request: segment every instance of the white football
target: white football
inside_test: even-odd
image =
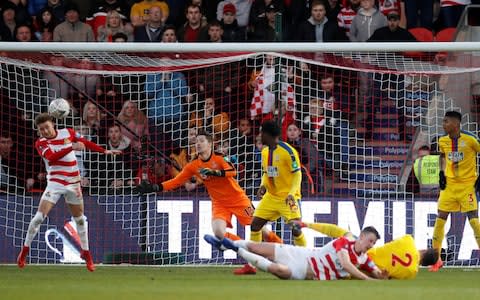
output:
[[[62,119],[66,117],[69,114],[70,110],[70,106],[67,100],[66,100],[62,98],[58,98],[53,100],[52,100],[50,104],[48,109],[48,113],[52,116],[57,119]]]

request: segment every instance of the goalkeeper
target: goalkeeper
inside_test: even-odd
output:
[[[411,235],[405,235],[381,246],[375,247],[368,250],[367,254],[379,269],[388,273],[391,279],[412,279],[416,277],[419,265],[424,266],[432,265],[436,262],[439,255],[437,249],[417,250],[414,239]],[[291,225],[299,229],[304,228],[309,228],[333,238],[338,238],[344,236],[352,236],[352,233],[334,224],[322,223],[310,223],[295,221]]]
[[[253,217],[254,208],[250,200],[235,179],[236,171],[232,163],[227,160],[220,154],[214,153],[212,136],[208,133],[200,130],[196,136],[195,146],[198,157],[187,164],[175,178],[158,184],[153,184],[144,180],[137,187],[137,191],[141,194],[173,190],[181,186],[193,176],[201,177],[212,202],[212,229],[218,244],[225,237],[235,240],[241,239],[239,237],[226,231],[226,228],[232,228],[231,219],[234,214],[242,226],[250,225]],[[272,232],[263,230],[265,240],[273,242],[281,242],[281,239]]]

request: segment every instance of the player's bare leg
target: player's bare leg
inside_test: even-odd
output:
[[[433,248],[438,250],[439,256],[437,261],[434,265],[430,266],[429,271],[432,272],[438,272],[441,267],[442,269],[443,265],[443,261],[442,261],[440,256],[443,239],[445,234],[444,231],[444,227],[449,214],[449,212],[438,210],[438,214],[435,222],[432,241],[432,246]]]
[[[51,202],[45,200],[41,200],[37,211],[35,215],[30,222],[28,228],[23,247],[17,258],[17,264],[19,268],[23,268],[26,264],[26,258],[29,252],[30,246],[40,227],[46,217],[55,204]]]
[[[69,208],[77,226],[77,230],[80,238],[81,247],[82,249],[81,254],[81,258],[85,260],[87,269],[91,272],[95,271],[95,266],[89,249],[88,236],[88,224],[87,219],[84,214],[83,204],[76,205],[72,204],[69,204]]]
[[[233,241],[225,239],[221,242],[226,248],[234,250],[243,258],[252,265],[263,271],[268,272],[282,279],[289,279],[291,276],[291,271],[287,266],[274,262],[275,250],[275,243],[266,243],[262,242],[260,243],[244,241],[245,240]]]
[[[263,236],[266,234],[268,235],[267,230],[265,227],[265,225],[268,221],[264,219],[256,217],[254,217],[252,221],[251,227],[251,231],[250,240],[256,242],[261,242]],[[256,273],[256,268],[252,265],[249,262],[242,267],[234,270],[233,273],[236,275],[255,275]]]

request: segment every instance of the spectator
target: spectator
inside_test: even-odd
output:
[[[168,18],[169,14],[169,8],[168,4],[164,1],[152,0],[144,0],[134,4],[131,8],[130,18],[132,25],[136,27],[146,25],[151,17],[151,7],[155,6],[159,7],[161,11],[161,23],[164,24]]]
[[[430,148],[426,145],[419,147],[418,153],[418,157],[415,159],[413,169],[416,178],[420,186],[420,192],[424,193],[438,190],[439,184],[439,177],[438,175],[440,171],[440,155],[431,155]]]
[[[65,8],[65,21],[61,23],[54,29],[53,40],[56,42],[91,42],[95,41],[94,36],[92,29],[89,25],[84,23],[80,21],[79,16],[79,10],[75,5],[71,4]]]
[[[296,123],[292,123],[287,128],[287,142],[291,145],[298,151],[300,160],[302,165],[302,194],[306,191],[312,193],[316,190],[319,191],[321,186],[321,177],[323,173],[318,166],[321,166],[319,157],[318,156],[318,151],[309,139],[302,137],[302,133],[299,127]]]
[[[115,10],[112,10],[107,13],[106,21],[105,25],[98,27],[97,37],[97,41],[102,42],[113,42],[112,36],[117,33],[123,33],[127,36],[127,40],[133,41],[133,27],[128,23],[124,24],[121,14]]]
[[[349,38],[353,42],[364,42],[368,40],[375,30],[382,27],[387,26],[387,22],[386,18],[380,11],[375,8],[374,4],[374,0],[361,0],[361,7],[352,21]]]
[[[147,177],[146,179],[151,183],[154,184],[160,184],[165,181],[171,178],[170,175],[170,168],[168,167],[163,159],[159,159],[155,160],[148,160],[138,169],[136,179],[138,185],[143,177],[145,173]]]
[[[229,4],[233,5],[235,9],[235,18],[239,27],[246,28],[249,24],[249,18],[251,6],[253,1],[249,0],[228,0],[226,1],[221,1],[218,3],[216,15],[217,16],[217,20],[221,21],[224,17],[225,13],[225,7]],[[230,8],[226,10],[232,10]]]
[[[87,72],[79,72],[73,73],[68,76],[69,81],[71,85],[71,97],[75,100],[81,100],[82,103],[85,98],[89,97],[95,99],[97,95],[101,95],[103,92],[101,89],[100,75],[88,73],[88,70],[95,70],[95,65],[92,61],[87,58],[83,58],[78,61],[74,67],[80,69],[87,70]],[[75,90],[76,87],[79,91]]]
[[[316,0],[312,2],[311,10],[311,14],[310,18],[301,24],[298,31],[298,41],[323,42],[329,42],[347,40],[342,31],[340,31],[336,22],[336,18],[331,21],[326,17],[327,8],[324,2]]]
[[[243,118],[238,121],[238,128],[240,136],[245,138],[245,142],[249,144],[253,144],[253,138],[252,125],[249,119],[245,118]]]
[[[140,154],[142,148],[141,141],[143,137],[148,137],[149,133],[148,128],[148,123],[147,119],[145,115],[142,111],[138,109],[138,104],[132,101],[128,100],[123,105],[122,109],[117,118],[124,126],[120,129],[122,129],[122,135],[130,139],[131,141],[132,148]]]
[[[208,29],[209,42],[215,43],[219,43],[223,42],[222,38],[223,32],[222,26],[218,21],[214,20],[215,21],[210,22],[207,27]]]
[[[129,7],[125,4],[124,0],[102,0],[92,11],[86,19],[87,24],[91,26],[95,34],[97,34],[99,27],[108,24],[107,18],[110,11],[116,11],[121,20],[125,25],[129,20]]]
[[[31,25],[31,21],[32,21],[30,14],[28,12],[27,4],[27,0],[6,0],[5,4],[1,6],[5,6],[12,7],[15,11],[15,19],[16,23],[20,24],[24,24]]]
[[[125,33],[121,32],[118,32],[113,35],[112,36],[112,42],[120,42],[125,43],[123,42],[128,42],[128,37]]]
[[[90,172],[90,184],[91,192],[101,194],[105,194],[130,193],[132,187],[135,183],[132,173],[131,166],[131,151],[130,140],[126,137],[122,135],[119,125],[113,125],[108,128],[108,133],[107,150],[119,150],[123,153],[117,157],[109,156],[100,156],[96,153],[90,153],[90,164],[89,168]]]
[[[414,36],[407,30],[400,27],[400,17],[397,12],[393,11],[387,17],[388,22],[388,26],[382,27],[376,30],[373,34],[368,40],[370,42],[415,42],[416,40]]]
[[[101,122],[103,118],[103,117],[100,111],[96,105],[92,102],[91,101],[87,101],[83,107],[83,113],[82,111],[83,116],[82,119],[85,126],[89,128],[90,135],[93,140],[98,140],[99,134],[101,127]]]
[[[192,112],[190,118],[189,127],[204,128],[208,131],[213,133],[213,134],[226,132],[229,129],[230,125],[228,114],[224,112],[217,112],[215,109],[215,103],[214,99],[209,97],[205,99],[203,111],[197,112]]]
[[[251,26],[255,26],[259,23],[263,23],[267,16],[266,17],[267,8],[270,7],[275,7],[275,11],[278,12],[283,12],[283,1],[279,0],[254,0],[250,10],[249,21],[249,25]]]
[[[150,7],[149,12],[149,17],[145,25],[135,27],[134,34],[134,42],[161,42],[161,34],[164,24],[163,22],[162,11],[160,7],[155,5]]]
[[[148,101],[148,107],[147,114],[152,127],[149,133],[159,133],[154,136],[155,142],[162,142],[165,138],[169,140],[181,138],[182,129],[186,129],[186,124],[182,121],[187,118],[185,114],[187,110],[187,104],[190,100],[189,90],[185,76],[179,72],[161,72],[163,73],[149,74],[146,76],[145,89]],[[166,133],[171,136],[163,136],[163,133]],[[162,129],[157,128],[157,126],[162,126]]]
[[[30,42],[37,41],[32,33],[32,30],[30,26],[25,24],[21,24],[21,25],[16,26],[15,31],[14,29],[15,38],[17,42]]]
[[[458,24],[463,11],[467,5],[471,4],[471,0],[440,0],[441,5],[440,12],[440,17],[442,18],[444,27],[447,28],[453,27],[457,27]]]
[[[53,14],[58,21],[59,22],[63,22],[65,19],[66,8],[63,0],[48,0],[47,3],[47,7],[51,8],[53,13]]]
[[[223,42],[240,42],[246,40],[246,27],[240,27],[237,21],[236,16],[236,9],[234,4],[230,3],[226,3],[223,7],[223,14],[221,19],[221,23],[223,28]]]
[[[9,191],[14,191],[15,189],[16,178],[15,178],[13,170],[9,164],[10,156],[12,152],[13,145],[13,141],[10,133],[1,130],[0,135],[0,191],[6,192]]]
[[[58,97],[66,99],[69,99],[69,91],[70,87],[66,81],[59,78],[58,74],[66,78],[68,75],[62,72],[57,73],[50,71],[45,71],[43,74],[43,78],[47,80],[49,89],[49,93],[50,91],[54,92],[48,95],[50,99],[54,99]],[[52,55],[49,57],[49,61],[52,66],[59,67],[64,67],[65,61],[65,56],[56,54],[58,55]]]
[[[202,26],[202,14],[200,10],[200,6],[189,4],[186,10],[186,16],[187,20],[186,24],[177,30],[177,36],[180,42],[195,42],[205,40],[208,38],[207,28],[204,26]]]
[[[329,0],[324,2],[325,3],[325,7],[327,11],[327,16],[328,20],[332,21],[337,20],[337,17],[342,7],[341,4],[342,3],[338,0]],[[311,6],[313,9],[313,4]]]
[[[346,0],[345,3],[344,7],[342,8],[337,16],[338,27],[345,32],[345,33],[350,40],[349,36],[351,24],[353,19],[356,15],[358,10],[360,7],[360,0]]]
[[[47,6],[47,0],[28,0],[27,8],[28,10],[29,15],[34,17],[39,15],[40,11]]]
[[[53,11],[50,7],[46,7],[41,9],[35,20],[35,35],[38,40],[44,42],[49,42],[53,41],[53,34],[54,30],[58,23],[53,13]]]
[[[431,30],[433,28],[434,2],[433,0],[404,0],[406,19],[406,25],[408,29],[413,28],[420,26]]]
[[[169,157],[172,161],[175,167],[170,168],[170,177],[173,178],[178,175],[187,163],[196,158],[196,154],[195,145],[196,141],[197,129],[195,128],[189,128],[188,130],[187,145],[184,147],[175,147]],[[184,186],[187,191],[191,191],[195,189],[199,185],[203,182],[200,177],[193,177],[190,181],[185,183]]]
[[[2,9],[2,22],[0,22],[0,32],[1,40],[4,41],[15,41],[15,38],[14,31],[16,27],[17,23],[15,20],[15,9],[13,5],[7,4],[9,5],[5,5]]]
[[[166,43],[174,43],[178,42],[176,34],[175,27],[172,25],[166,25],[163,30],[161,34],[161,42]]]
[[[265,9],[265,17],[258,20],[255,24],[253,31],[250,36],[249,39],[256,41],[262,41],[267,42],[280,41],[280,37],[277,34],[275,27],[275,20],[276,16],[279,11],[279,8],[273,4],[269,4]]]
[[[390,13],[395,12],[400,16],[401,14],[401,9],[400,0],[378,0],[379,11],[386,16],[388,16]],[[401,0],[403,1],[405,0]]]
[[[253,89],[254,94],[251,102],[250,115],[252,119],[259,118],[264,121],[273,119],[276,111],[276,104],[275,93],[280,93],[282,97],[281,101],[284,103],[289,103],[293,101],[293,88],[287,83],[282,82],[282,83],[277,82],[276,76],[277,72],[276,69],[281,70],[283,74],[282,66],[275,62],[275,56],[268,54],[265,57],[265,63],[260,71],[254,71],[251,76],[248,86]]]

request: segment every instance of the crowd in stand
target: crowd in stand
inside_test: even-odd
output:
[[[75,125],[75,129],[113,149],[122,150],[125,155],[112,161],[77,154],[82,170],[82,184],[93,188],[92,193],[122,193],[131,188],[140,177],[146,176],[157,183],[176,175],[195,154],[193,143],[197,128],[206,127],[216,134],[216,149],[235,161],[245,181],[250,180],[250,187],[258,186],[261,142],[255,133],[260,121],[282,116],[283,137],[298,149],[301,157],[306,192],[319,192],[322,188],[322,176],[326,169],[341,168],[348,142],[348,122],[351,118],[350,110],[355,109],[350,99],[352,92],[335,79],[330,70],[312,70],[310,65],[303,63],[278,67],[284,62],[268,54],[247,79],[239,64],[220,65],[189,72],[165,72],[143,76],[137,85],[142,87],[141,100],[126,97],[119,84],[99,75],[65,74],[67,82],[47,70],[40,75],[57,96],[72,102],[73,114],[83,121]],[[420,27],[436,31],[456,25],[465,6],[476,1],[388,0],[307,1],[300,0],[150,1],[106,0],[102,1],[22,0],[7,0],[1,6],[0,36],[2,41],[117,42],[182,42],[301,41],[330,42],[345,41],[376,42],[417,40],[408,29]],[[0,138],[0,190],[7,190],[9,186],[21,186],[28,190],[43,187],[46,173],[30,169],[24,165],[7,165],[13,143],[11,133],[2,130]],[[2,108],[2,123],[26,122],[29,116],[22,115],[14,120],[9,110]],[[153,148],[167,154],[174,164],[167,164],[164,157],[151,160],[148,156]],[[15,97],[2,89],[2,101],[10,101],[10,107],[18,107]],[[95,67],[88,59],[76,61],[76,69],[90,69]],[[16,173],[22,184],[9,182],[9,169],[24,170]],[[63,56],[51,56],[51,65],[61,66],[66,63]],[[189,191],[201,186],[201,180],[193,180],[184,186]],[[117,122],[98,107],[98,103],[107,104]],[[249,105],[239,104],[239,99],[252,99],[250,112],[240,111]],[[36,135],[24,124],[25,136],[33,139]],[[277,107],[275,90],[280,92],[281,104]],[[278,85],[278,73],[286,79]],[[360,85],[363,79],[354,75]],[[331,145],[342,145],[334,150]]]
[[[0,35],[2,41],[113,42],[221,42],[248,41],[314,41],[321,42],[344,41],[367,41],[377,29],[388,26],[387,18],[390,14],[399,20],[400,28],[408,29],[422,27],[435,31],[456,26],[466,5],[480,1],[470,0],[303,0],[208,0],[170,0],[166,1],[152,0],[135,1],[131,0],[105,0],[101,1],[63,0],[4,0],[1,6]],[[402,34],[391,39],[403,38]]]

